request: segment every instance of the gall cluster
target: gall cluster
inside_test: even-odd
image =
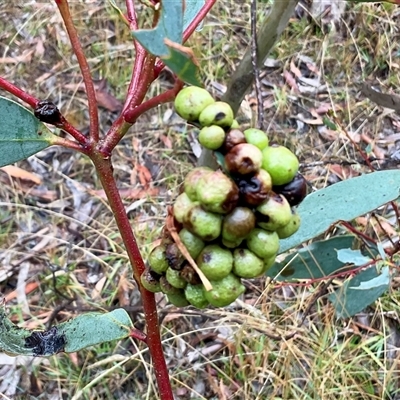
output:
[[[240,280],[260,277],[273,265],[279,249],[279,240],[291,236],[300,228],[300,218],[293,208],[303,200],[307,193],[307,182],[298,172],[299,164],[297,157],[286,147],[270,144],[267,136],[263,131],[252,128],[241,131],[228,104],[213,99],[209,92],[197,87],[187,87],[178,94],[175,101],[175,109],[180,116],[190,122],[201,126],[198,139],[202,146],[218,153],[224,162],[217,171],[206,167],[194,168],[185,178],[182,191],[173,205],[174,225],[179,234],[179,240],[198,267],[211,284],[212,290],[206,290],[199,275],[182,253],[169,233],[165,233],[161,242],[149,255],[148,266],[141,278],[142,284],[152,292],[163,291],[171,303],[180,307],[191,305],[202,309],[208,306],[223,307],[228,305],[244,292],[245,288]]]

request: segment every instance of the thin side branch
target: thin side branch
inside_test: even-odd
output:
[[[12,94],[26,103],[31,107],[35,109],[40,100],[14,85],[5,79],[1,77],[0,78],[0,88],[1,88],[8,92]]]
[[[71,17],[68,0],[56,1],[56,2],[63,20],[74,52],[77,58],[85,87],[88,100],[89,117],[90,125],[89,131],[91,140],[95,143],[97,143],[99,139],[99,124],[97,104],[96,95],[89,65],[83,50],[76,30]]]

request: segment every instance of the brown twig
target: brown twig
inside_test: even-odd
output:
[[[258,66],[258,61],[257,38],[257,0],[251,0],[251,58],[253,70],[255,85],[255,89],[257,101],[257,120],[256,125],[258,129],[264,130],[263,100],[262,97],[262,90],[260,78],[260,72]]]

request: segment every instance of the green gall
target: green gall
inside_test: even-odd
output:
[[[162,244],[157,246],[151,251],[151,252],[148,257],[148,262],[151,269],[155,272],[160,275],[164,273],[168,268],[169,267],[168,262],[166,256],[166,247]]]
[[[190,86],[183,89],[178,93],[175,99],[174,104],[176,112],[185,120],[193,122],[198,120],[201,113],[205,108],[215,102],[215,101],[209,92],[205,89],[194,86]]]
[[[217,170],[203,176],[198,182],[196,189],[197,197],[203,208],[209,211],[222,214],[229,213],[237,204],[239,197],[239,189],[232,179],[219,170]]]
[[[203,127],[200,131],[198,139],[201,145],[206,148],[212,150],[216,150],[220,148],[223,144],[225,140],[225,132],[222,127],[216,125],[212,125],[208,127]]]
[[[289,223],[292,214],[290,206],[286,199],[281,195],[276,194],[272,193],[270,197],[258,206],[256,215],[257,223],[261,228],[271,231],[275,231],[283,227]]]
[[[266,170],[271,176],[273,185],[283,185],[289,183],[294,178],[298,171],[299,166],[299,162],[296,156],[290,150],[283,146],[267,146],[262,152],[262,168]]]
[[[154,293],[156,292],[160,292],[161,291],[160,282],[160,276],[154,272],[148,267],[142,273],[140,278],[142,286],[147,290]]]
[[[185,291],[179,291],[179,293],[171,294],[167,295],[168,301],[172,304],[177,307],[185,307],[189,305],[189,303],[186,298],[184,292]]]
[[[209,173],[213,172],[214,171],[210,168],[206,167],[199,167],[195,168],[187,174],[184,180],[184,191],[189,198],[189,199],[193,201],[197,201],[197,196],[196,189],[198,181],[204,176]]]
[[[184,222],[184,227],[192,233],[200,238],[205,241],[211,241],[216,239],[220,236],[222,224],[222,216],[205,210],[199,205],[198,205],[191,208],[188,215]]]
[[[244,133],[247,143],[252,144],[259,148],[261,150],[268,146],[269,142],[267,135],[261,130],[254,128],[250,128],[246,130],[245,129]]]
[[[205,245],[204,241],[200,239],[200,238],[193,234],[188,230],[184,228],[179,232],[179,234],[181,241],[185,246],[188,251],[188,252],[193,259],[196,259]]]
[[[204,291],[205,297],[213,307],[224,307],[230,304],[238,298],[246,290],[240,279],[235,275],[231,273],[224,278],[220,280],[216,281],[210,281],[212,286],[212,290],[208,291]]]
[[[246,239],[246,243],[248,248],[259,257],[263,259],[270,257],[275,256],[279,249],[279,237],[276,232],[268,231],[259,228],[255,228],[248,236]]]
[[[185,288],[187,284],[187,282],[181,277],[180,272],[180,271],[169,268],[166,272],[165,276],[170,285],[171,285],[176,288],[181,289]]]
[[[203,109],[199,116],[199,121],[202,126],[206,126],[217,125],[225,128],[229,128],[232,125],[234,117],[233,111],[229,104],[224,102],[218,101],[209,105]]]
[[[204,292],[204,288],[202,284],[195,285],[189,284],[188,284],[185,289],[185,296],[188,302],[193,306],[199,309],[201,309],[206,308],[209,304],[209,303],[205,296]]]
[[[283,227],[278,229],[276,232],[281,240],[289,237],[291,236],[299,230],[301,223],[301,219],[299,214],[295,212],[293,212],[290,221],[289,220],[288,224]]]
[[[237,276],[243,278],[249,279],[257,277],[263,274],[264,266],[264,261],[251,251],[248,249],[240,248],[234,250],[233,259],[233,273]]]
[[[174,217],[178,222],[183,223],[190,210],[196,203],[191,200],[190,199],[187,195],[186,193],[181,193],[176,199],[174,204],[173,207],[173,213]]]
[[[217,245],[213,244],[214,245],[209,245],[204,248],[196,260],[198,266],[204,274],[209,280],[218,280],[223,278],[231,272],[233,264],[233,259],[231,251],[227,249],[224,249]]]

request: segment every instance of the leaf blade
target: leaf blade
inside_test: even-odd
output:
[[[165,38],[173,42],[181,44],[182,42],[183,28],[183,6],[182,1],[162,1],[161,4],[160,18],[156,27],[152,29],[144,29],[132,31],[132,35],[152,54],[156,56],[168,56],[169,52],[167,45],[165,43]]]
[[[290,254],[281,263],[276,263],[267,271],[266,275],[279,281],[292,281],[302,279],[319,279],[330,275],[339,270],[344,268],[345,264],[338,259],[335,249],[346,249],[351,247],[355,237],[351,235],[342,235],[326,240],[315,242],[306,247],[301,249],[294,254]]]
[[[378,171],[358,177],[343,181],[308,195],[305,199],[299,206],[297,210],[300,215],[302,220],[300,228],[294,235],[281,241],[280,254],[298,245],[323,233],[333,224],[341,220],[349,221],[361,215],[363,215],[395,199],[399,196],[400,181],[400,170],[387,170],[385,171]]]
[[[46,331],[32,330],[21,328],[14,324],[7,316],[5,312],[5,307],[0,305],[0,350],[11,356],[25,355],[32,356],[48,356],[56,354],[60,352],[73,352],[78,351],[90,346],[114,340],[120,340],[124,338],[129,337],[133,324],[127,312],[123,309],[118,309],[105,313],[88,313],[82,314],[68,321],[52,327]]]
[[[133,326],[132,322],[127,312],[123,309],[117,309],[107,313],[89,313],[83,314],[71,320],[57,326],[60,332],[64,334],[66,338],[66,342],[64,351],[68,353],[78,351],[90,346],[114,340],[119,340],[129,336],[129,332]]]
[[[390,280],[388,272],[381,277],[375,266],[362,271],[354,277],[346,281],[343,286],[328,296],[328,298],[334,306],[336,314],[339,318],[348,318],[363,310],[379,298],[389,288]],[[363,285],[366,287],[370,286],[370,289],[363,290],[361,297],[359,287]],[[371,281],[380,284],[371,286]]]
[[[52,145],[56,136],[26,108],[11,100],[0,96],[0,144],[1,148],[0,161],[0,167],[25,159],[34,154]]]

